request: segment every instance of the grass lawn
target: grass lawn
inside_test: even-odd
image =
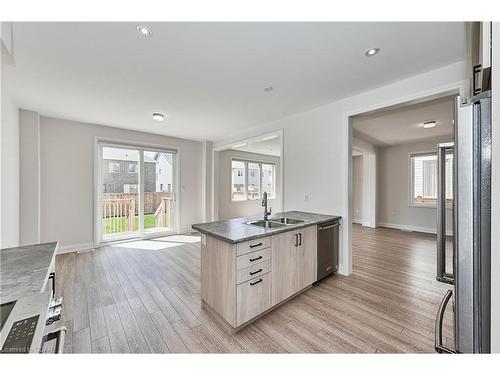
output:
[[[104,234],[117,233],[129,230],[127,229],[127,217],[121,217],[119,218],[107,218],[103,219],[104,229]],[[144,229],[147,229],[156,227],[155,219],[153,214],[145,214],[144,217]],[[137,215],[135,218],[133,231],[138,229],[138,222],[139,218]]]

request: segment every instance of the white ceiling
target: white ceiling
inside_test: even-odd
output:
[[[454,97],[447,97],[416,104],[400,107],[393,109],[382,110],[372,114],[357,116],[352,119],[353,133],[354,136],[378,146],[393,145],[414,142],[424,141],[453,135],[454,103]],[[423,123],[428,121],[437,121],[436,127],[427,129],[423,128]]]
[[[58,23],[41,23],[17,23],[13,24],[14,52],[14,65],[3,67],[4,80],[10,82],[19,106],[45,115],[195,139],[220,140],[249,127],[286,117],[371,88],[466,58],[465,23],[159,23],[148,23],[154,33],[151,38],[142,37],[136,30],[138,23]],[[380,54],[370,58],[364,57],[364,50],[374,46],[381,48]],[[150,117],[155,110],[167,114],[166,122],[155,122]],[[263,87],[274,86],[273,92],[263,93]]]
[[[237,147],[231,147],[235,150],[249,152],[262,154],[276,156],[280,156],[280,152],[281,142],[280,137],[274,137],[276,138],[265,140],[259,140],[248,142],[244,145]]]

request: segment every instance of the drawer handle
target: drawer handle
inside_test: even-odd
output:
[[[262,259],[262,256],[257,256],[259,257],[249,259],[250,262],[252,262],[257,260]]]
[[[250,275],[252,275],[256,274],[263,271],[261,270],[263,269],[259,269],[259,270],[253,272],[249,272]]]
[[[254,248],[260,246],[262,246],[262,242],[260,242],[260,243],[248,246],[251,248]]]
[[[251,283],[250,282],[250,286],[253,286],[263,281],[264,280],[260,279],[258,281]]]

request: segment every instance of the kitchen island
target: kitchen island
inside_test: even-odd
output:
[[[340,220],[339,216],[327,215],[295,211],[289,211],[273,215],[267,222],[260,216],[248,217],[191,225],[202,234],[201,247],[201,298],[202,306],[218,319],[229,332],[234,332],[310,287],[317,279],[317,225]]]

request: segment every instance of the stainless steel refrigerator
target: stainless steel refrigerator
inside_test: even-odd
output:
[[[435,328],[435,350],[441,353],[490,353],[490,271],[491,203],[491,92],[489,91],[466,100],[457,96],[455,119],[455,139],[453,143],[440,144],[437,149],[438,159],[437,240],[437,280],[450,284],[450,288],[446,293],[438,309]],[[453,153],[453,260],[451,269],[447,269],[446,262],[446,203],[446,162],[446,153]],[[451,300],[453,304],[455,332],[455,347],[447,347],[443,345],[442,336],[443,319],[446,307]]]

